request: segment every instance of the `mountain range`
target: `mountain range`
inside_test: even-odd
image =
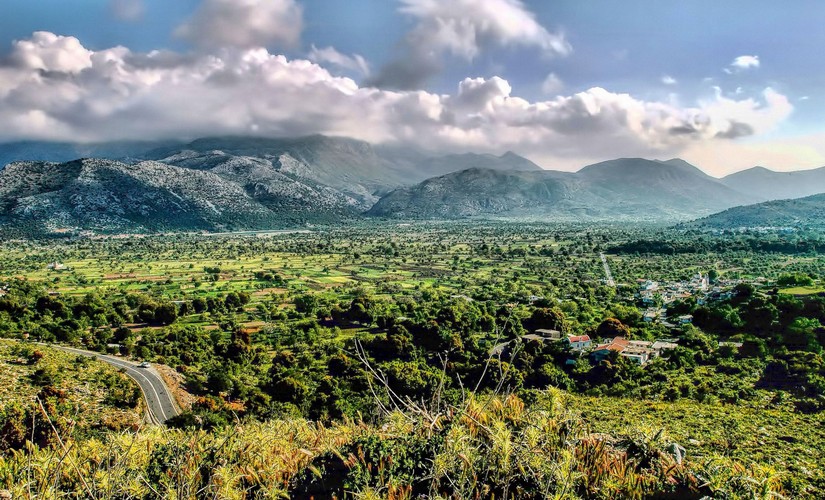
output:
[[[37,235],[87,229],[98,232],[144,232],[190,230],[212,231],[287,227],[309,223],[334,222],[363,216],[389,218],[453,218],[476,217],[525,218],[548,220],[619,220],[686,221],[734,207],[781,198],[795,198],[825,191],[825,168],[791,173],[774,172],[758,166],[717,180],[679,158],[665,161],[625,158],[589,165],[574,173],[546,170],[515,153],[438,155],[411,148],[388,145],[377,146],[351,139],[315,135],[301,138],[274,139],[243,137],[203,138],[188,142],[119,143],[84,145],[27,142],[0,145],[0,164],[14,160],[0,171],[0,232],[7,234]],[[76,160],[79,155],[92,158]]]
[[[722,183],[741,192],[749,193],[765,200],[778,200],[804,197],[825,192],[825,167],[816,169],[787,172],[776,172],[763,167],[755,167],[726,176],[721,179]]]
[[[688,224],[693,227],[716,229],[763,228],[808,228],[825,229],[825,194],[819,194],[795,199],[776,200],[750,205],[734,207],[713,215],[699,219]]]
[[[675,220],[692,218],[716,212],[734,206],[759,201],[758,197],[737,191],[682,160],[656,161],[637,158],[625,158],[590,165],[574,173],[550,171],[533,171],[519,172],[472,169],[429,179],[417,185],[396,190],[381,199],[368,213],[375,216],[411,218],[449,218],[492,215],[504,217],[529,217],[563,219]]]

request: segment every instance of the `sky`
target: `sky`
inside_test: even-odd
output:
[[[760,0],[692,1],[528,0],[4,0],[0,24],[0,142],[27,140],[94,142],[122,140],[188,139],[216,135],[300,136],[317,133],[357,138],[377,144],[401,144],[439,152],[518,152],[546,168],[572,171],[592,162],[621,157],[684,158],[716,176],[758,165],[782,171],[825,166],[825,29],[825,4],[818,0],[798,0],[790,4]]]

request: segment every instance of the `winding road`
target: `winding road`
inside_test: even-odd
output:
[[[117,357],[84,350],[50,344],[49,347],[66,352],[97,359],[124,370],[127,375],[138,383],[146,401],[148,409],[149,417],[152,423],[162,424],[170,418],[179,414],[177,405],[171,393],[163,380],[153,367],[141,368],[137,364]]]

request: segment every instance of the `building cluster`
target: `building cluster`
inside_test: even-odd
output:
[[[678,339],[669,339],[653,341],[629,340],[623,337],[616,337],[606,343],[596,346],[590,353],[591,359],[598,362],[606,358],[612,352],[618,352],[619,355],[632,360],[642,365],[657,357],[661,356],[667,351],[675,349],[678,345]]]
[[[573,352],[580,354],[592,347],[592,341],[588,335],[567,335],[558,330],[552,329],[538,329],[532,334],[526,334],[521,337],[522,341],[557,342],[563,342],[567,344]],[[499,356],[505,352],[512,342],[508,341],[497,345],[490,350],[490,356]]]
[[[730,299],[735,295],[734,287],[739,284],[747,282],[762,285],[766,282],[765,278],[759,278],[749,281],[739,279],[733,280],[718,280],[711,284],[708,276],[698,273],[690,279],[671,282],[661,282],[645,279],[637,279],[638,287],[637,297],[644,306],[662,305],[666,306],[674,301],[687,299],[692,297],[696,299],[698,305],[702,305],[710,302]]]
[[[524,338],[533,337],[538,340],[548,340],[560,342],[566,342],[570,347],[572,351],[581,352],[590,348],[593,343],[588,335],[563,335],[559,330],[537,329],[534,334],[524,336]]]
[[[661,283],[656,281],[645,279],[638,279],[638,291],[636,295],[637,299],[646,307],[643,313],[643,320],[648,323],[659,322],[669,327],[674,327],[690,323],[694,320],[691,315],[683,315],[669,319],[667,315],[667,306],[675,301],[695,298],[697,304],[699,305],[731,299],[735,294],[734,286],[746,282],[742,280],[720,280],[711,284],[708,276],[698,273],[688,280]],[[759,283],[762,278],[753,281]]]
[[[711,289],[709,276],[698,273],[688,280],[684,280],[673,282],[660,283],[656,281],[644,279],[638,280],[639,288],[638,297],[644,304],[649,305],[660,303],[665,305],[678,300],[682,300],[692,297],[705,297]]]
[[[678,344],[678,339],[667,339],[654,341],[630,340],[623,337],[616,337],[603,344],[595,345],[589,335],[567,335],[557,330],[545,329],[538,329],[534,333],[521,336],[522,341],[556,342],[563,343],[569,347],[571,353],[582,355],[587,354],[595,362],[599,362],[605,359],[613,350],[621,356],[625,357],[643,365],[655,358],[661,356],[667,351],[675,349]],[[490,352],[490,356],[500,356],[506,352],[512,342],[505,342],[495,346]],[[571,359],[569,363],[575,363]]]

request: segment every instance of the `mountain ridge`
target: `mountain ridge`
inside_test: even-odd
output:
[[[369,210],[368,215],[392,218],[406,217],[423,218],[488,216],[548,217],[555,219],[574,219],[578,217],[650,220],[661,219],[689,219],[741,204],[761,201],[729,188],[686,162],[675,164],[637,158],[622,158],[589,165],[573,173],[544,170],[539,172],[493,172],[482,169],[473,169],[429,179],[415,186],[400,188],[385,196]],[[547,196],[536,195],[545,192]]]
[[[749,228],[805,228],[812,227],[821,229],[825,228],[825,193],[822,193],[802,198],[779,200],[772,200],[755,204],[733,207],[718,213],[690,222],[686,226],[710,229],[731,230]]]
[[[295,138],[270,138],[235,136],[207,137],[185,142],[124,143],[88,146],[93,150],[127,155],[120,160],[96,158],[63,162],[31,161],[12,163],[0,172],[0,226],[20,226],[40,232],[68,228],[116,231],[259,229],[320,221],[340,221],[362,216],[389,218],[454,218],[477,217],[530,218],[548,220],[617,220],[684,221],[710,215],[735,206],[756,204],[782,194],[825,190],[825,168],[788,173],[758,167],[717,179],[682,159],[652,160],[641,158],[619,158],[588,165],[576,172],[549,171],[509,150],[503,154],[465,153],[436,156],[421,150],[395,145],[374,145],[353,139],[315,135]],[[65,143],[40,151],[40,157],[77,152]],[[12,153],[22,154],[18,144]],[[147,220],[144,212],[156,214]]]
[[[800,198],[825,192],[825,167],[787,172],[780,172],[758,166],[731,174],[720,179],[722,183],[734,189],[753,193],[766,201],[773,200]]]

